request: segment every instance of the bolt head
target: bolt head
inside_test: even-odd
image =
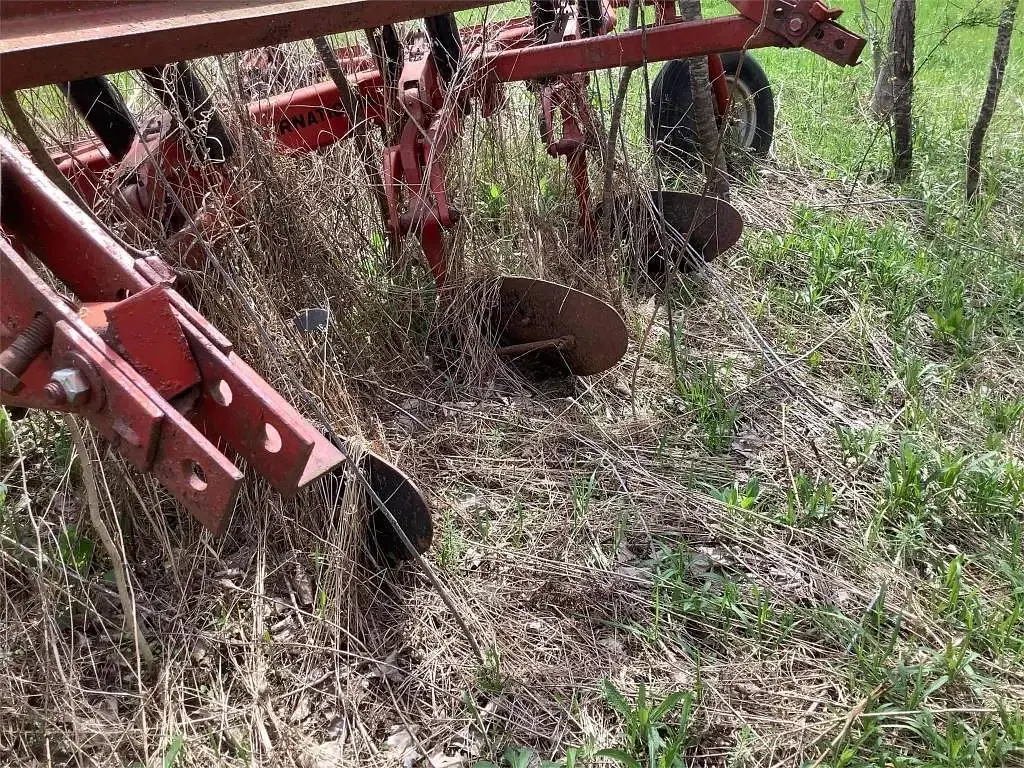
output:
[[[789,31],[794,34],[798,34],[803,30],[804,26],[804,20],[798,16],[791,19],[788,24]]]
[[[51,383],[59,385],[65,396],[66,402],[69,406],[77,406],[86,403],[90,396],[90,384],[82,372],[75,368],[64,368],[54,371],[51,377]]]
[[[20,378],[6,368],[0,365],[0,390],[13,394],[18,392],[23,387]]]

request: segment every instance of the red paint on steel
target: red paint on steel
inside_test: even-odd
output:
[[[115,163],[100,140],[96,139],[83,142],[72,148],[69,153],[54,157],[55,162],[63,175],[68,178],[87,204],[92,205],[95,201],[100,183],[99,175]]]
[[[39,310],[56,322],[51,349],[36,358],[23,377],[24,387],[17,395],[0,394],[0,401],[7,405],[63,411],[78,410],[111,446],[141,471],[151,472],[192,514],[215,533],[222,532],[242,481],[242,473],[174,407],[164,400],[52,290],[33,271],[5,240],[0,239],[0,269],[4,299],[3,318],[6,323]],[[52,402],[44,393],[54,369],[72,366],[85,372],[93,391],[84,408],[72,408]]]
[[[676,0],[656,0],[655,4],[655,21],[657,25],[661,25],[675,21],[677,17]]]
[[[215,361],[213,367],[204,367],[205,363],[196,355],[205,376],[208,369],[213,372],[226,363],[230,368],[220,368],[224,373],[230,371],[239,385],[234,391],[244,400],[248,398],[258,399],[266,417],[260,426],[270,425],[276,429],[283,448],[276,452],[271,449],[275,442],[274,435],[263,428],[258,431],[255,442],[256,451],[247,460],[282,494],[288,496],[342,463],[345,457],[324,435],[307,422],[265,381],[243,360],[233,353]],[[295,472],[285,448],[287,440],[294,446],[312,446],[303,462]],[[220,432],[228,439],[231,432],[226,428]],[[199,402],[203,408],[208,401],[205,397]],[[186,324],[186,336],[190,332]]]
[[[348,136],[351,126],[349,117],[345,112],[335,84],[331,80],[251,103],[248,109],[255,122],[270,130],[281,147],[288,149],[311,150],[332,144]],[[380,102],[382,97],[383,81],[375,70],[371,72],[361,72],[348,79],[364,99],[367,106],[367,118],[378,123],[384,122]]]
[[[260,47],[455,11],[489,4],[481,1],[426,0],[404,3],[378,2],[369,0],[151,0],[9,0],[0,4],[0,92],[37,86]]]
[[[162,397],[169,400],[183,393],[201,381],[200,373],[181,328],[176,319],[164,288],[160,286],[152,286],[104,309],[104,313],[109,323],[107,339]]]
[[[596,245],[596,224],[590,206],[590,191],[586,140],[587,126],[593,122],[592,108],[586,96],[586,80],[584,75],[576,74],[562,77],[542,87],[541,94],[541,133],[551,157],[564,156],[574,184],[579,210],[578,221],[580,250],[588,255]],[[560,118],[561,134],[556,137],[555,126],[556,118]]]
[[[0,166],[4,195],[0,218],[4,238],[0,238],[0,326],[5,340],[27,327],[40,312],[54,323],[53,344],[39,353],[24,372],[21,391],[0,396],[4,404],[81,412],[133,465],[153,473],[186,508],[214,532],[223,531],[243,475],[216,447],[222,440],[268,478],[282,492],[289,493],[342,462],[342,454],[296,413],[274,390],[233,353],[229,342],[170,287],[171,273],[164,263],[152,258],[134,260],[43,176],[12,144],[0,138]],[[73,407],[46,398],[51,376],[59,368],[75,368],[89,384],[89,395]],[[88,302],[79,314],[47,286],[25,262],[15,248],[31,248],[69,288]],[[206,436],[166,399],[199,383],[199,372],[203,377],[196,418],[207,432]],[[212,404],[226,400],[221,384],[232,386],[231,401],[211,417]],[[117,342],[117,350],[100,333]]]
[[[638,66],[644,63],[738,50],[746,44],[750,49],[787,44],[785,39],[770,32],[758,32],[758,24],[740,15],[700,21],[678,22],[662,26],[598,37],[573,40],[503,52],[488,56],[487,61],[495,78],[503,82],[529,80],[558,75],[624,66]]]
[[[484,113],[497,107],[500,80],[553,76],[615,65],[709,53],[713,69],[718,62],[715,51],[791,43],[788,37],[765,30],[779,30],[792,37],[789,27],[794,18],[808,18],[804,44],[835,60],[855,59],[864,42],[832,23],[835,13],[816,0],[732,0],[745,16],[700,21],[666,23],[647,30],[585,39],[570,39],[544,46],[530,46],[532,27],[530,19],[513,20],[491,37],[485,27],[467,29],[464,36],[469,44],[489,51],[453,101],[466,102],[471,97],[478,98]],[[439,160],[461,120],[457,110],[445,111],[431,56],[424,50],[420,56],[410,55],[401,76],[402,98],[414,119],[408,120],[399,144],[387,152],[385,176],[394,232],[421,234],[435,278],[446,271],[438,232],[423,232],[427,219],[436,216],[442,227],[450,227],[457,213],[449,209],[443,165]],[[311,151],[346,138],[351,127],[333,82],[314,85],[250,104],[249,112],[286,150]],[[202,221],[201,201],[205,186],[227,181],[188,162],[175,135],[163,133],[147,142],[138,142],[121,168],[134,173],[138,183],[126,190],[128,197],[143,213],[173,215],[154,165],[157,161],[177,194],[197,219]],[[64,160],[61,167],[88,199],[94,197],[97,175],[110,160],[94,148],[77,158]],[[384,122],[385,83],[377,70],[363,70],[349,77],[353,87],[366,103],[368,119]],[[576,154],[576,138],[569,129],[552,149],[571,158],[570,166],[577,183],[586,169],[585,159]],[[713,79],[720,112],[728,102],[728,90],[722,78]],[[581,227],[592,229],[586,201],[581,198]],[[398,216],[400,191],[395,184],[406,190],[407,209]],[[660,1],[661,21],[670,19]],[[184,255],[190,255],[188,243],[183,241]]]
[[[223,355],[184,318],[179,318],[203,378],[203,392],[197,404],[196,424],[210,438],[221,437],[281,493],[290,494],[297,490],[314,447],[318,433],[301,419],[273,390],[234,354]]]
[[[4,324],[18,327],[36,313],[42,313],[55,324],[54,339],[49,348],[35,359],[22,377],[24,388],[15,395],[2,395],[4,404],[55,410],[69,410],[51,405],[43,393],[55,369],[76,363],[70,353],[82,354],[84,347],[89,346],[98,351],[98,358],[90,355],[90,384],[103,395],[92,402],[102,408],[101,412],[89,414],[90,421],[124,456],[141,470],[149,470],[155,452],[162,416],[155,402],[144,395],[145,382],[129,368],[122,370],[116,363],[117,355],[27,264],[7,242],[0,238],[0,279],[3,291],[2,319]],[[120,427],[115,430],[115,417]]]
[[[712,54],[707,57],[710,81],[714,92],[716,110],[719,118],[729,114],[730,102],[729,86],[725,77],[724,68],[720,54]]]
[[[829,8],[820,0],[729,0],[732,5],[745,17],[772,32],[793,46],[802,46],[835,63],[850,66],[856,64],[867,41],[832,22],[842,15],[842,10]]]
[[[6,229],[16,232],[37,257],[57,275],[83,301],[104,301],[117,300],[145,288],[147,284],[135,270],[130,256],[86,213],[67,199],[26,156],[5,141],[0,141],[0,177],[4,198],[0,214],[0,223]]]

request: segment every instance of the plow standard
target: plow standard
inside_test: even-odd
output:
[[[537,94],[542,139],[550,156],[565,158],[578,204],[578,245],[583,253],[597,247],[600,209],[591,198],[588,158],[599,145],[598,124],[587,90],[589,72],[707,55],[718,114],[724,122],[743,93],[739,72],[723,65],[723,54],[765,47],[804,47],[838,64],[854,65],[865,41],[834,23],[839,13],[816,0],[731,0],[738,14],[705,20],[682,20],[673,2],[654,1],[654,23],[635,30],[615,31],[624,0],[534,1],[529,17],[459,29],[454,13],[481,2],[384,3],[347,0],[170,2],[166,0],[29,0],[0,5],[0,88],[9,112],[20,112],[12,91],[57,83],[95,135],[65,152],[44,152],[16,114],[9,114],[37,165],[21,147],[0,139],[0,370],[3,405],[77,413],[139,470],[153,474],[182,505],[215,534],[224,530],[243,478],[235,455],[287,496],[344,463],[344,442],[314,427],[232,351],[232,344],[175,290],[176,274],[164,260],[120,244],[88,210],[100,196],[115,197],[138,216],[157,221],[176,239],[187,262],[201,267],[206,251],[204,200],[212,187],[230,199],[235,140],[191,60],[255,48],[254,68],[270,69],[282,43],[312,38],[324,62],[323,82],[253,100],[243,112],[283,152],[314,152],[341,140],[355,140],[391,243],[414,237],[442,297],[454,291],[448,234],[461,217],[446,183],[448,155],[469,113],[488,116],[503,107],[506,84],[529,80]],[[531,277],[505,276],[488,317],[505,358],[546,357],[574,375],[592,375],[613,366],[627,350],[627,329],[616,309],[588,293]],[[692,255],[708,260],[738,241],[743,223],[729,204],[694,193],[669,192],[613,201],[614,236],[644,242],[653,266]],[[361,463],[367,479],[416,550],[424,551],[431,541],[430,513],[419,492],[397,468],[371,453]],[[137,69],[166,109],[140,127],[107,74]],[[366,46],[332,50],[322,35],[362,30]],[[400,39],[395,23],[423,15],[422,28]],[[76,302],[70,303],[32,266],[37,260]],[[379,536],[395,556],[410,555],[384,531]],[[375,149],[369,130],[380,131],[384,152]]]

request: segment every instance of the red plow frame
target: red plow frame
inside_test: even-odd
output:
[[[816,0],[731,0],[739,14],[700,21],[681,21],[672,2],[655,0],[655,25],[615,34],[615,9],[629,3],[581,0],[578,10],[554,20],[555,3],[534,3],[535,16],[459,32],[452,13],[484,2],[375,3],[362,0],[199,0],[185,4],[159,0],[35,0],[0,5],[0,92],[59,83],[99,136],[50,161],[88,204],[111,178],[127,203],[141,215],[181,215],[194,226],[203,220],[192,187],[230,176],[231,140],[186,60],[340,32],[370,29],[370,53],[337,51],[339,71],[332,80],[249,103],[248,114],[285,151],[314,151],[376,125],[388,139],[381,163],[368,176],[379,174],[382,212],[393,237],[416,236],[439,287],[449,276],[445,232],[460,219],[445,186],[445,155],[470,109],[487,116],[501,107],[504,84],[530,79],[539,91],[542,136],[550,155],[566,157],[578,200],[581,247],[592,247],[596,226],[589,185],[587,150],[594,146],[585,74],[593,70],[772,46],[802,46],[841,65],[855,64],[865,41],[834,23],[837,13]],[[286,495],[339,465],[345,457],[233,352],[230,343],[174,290],[174,272],[157,257],[135,258],[11,144],[0,143],[0,293],[0,370],[4,405],[76,412],[86,418],[128,461],[153,474],[183,505],[214,532],[223,530],[243,476],[221,448],[237,455]],[[595,373],[612,365],[625,352],[626,328],[614,310],[593,297],[552,283],[506,278],[496,314],[511,356],[544,351],[558,354],[574,374]],[[102,74],[140,68],[169,109],[148,132],[139,130]],[[382,487],[419,510],[420,496],[395,469],[374,457]],[[413,14],[426,17],[427,34],[401,45],[390,24]],[[72,307],[32,269],[37,257],[78,300]],[[191,118],[201,111],[209,128],[199,142]],[[418,550],[429,544],[429,523],[415,540]],[[720,111],[728,112],[728,93],[717,90]],[[170,75],[159,67],[178,60]]]

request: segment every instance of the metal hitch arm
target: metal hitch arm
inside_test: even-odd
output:
[[[224,446],[261,474],[282,494],[288,495],[343,462],[343,455],[231,350],[232,344],[174,290],[171,270],[157,257],[135,259],[59,190],[10,142],[0,137],[0,332],[0,400],[4,405],[73,412],[88,420],[122,456],[142,471],[152,473],[183,506],[214,533],[223,532],[244,475],[218,446]],[[77,298],[72,305],[31,267],[34,256]]]

